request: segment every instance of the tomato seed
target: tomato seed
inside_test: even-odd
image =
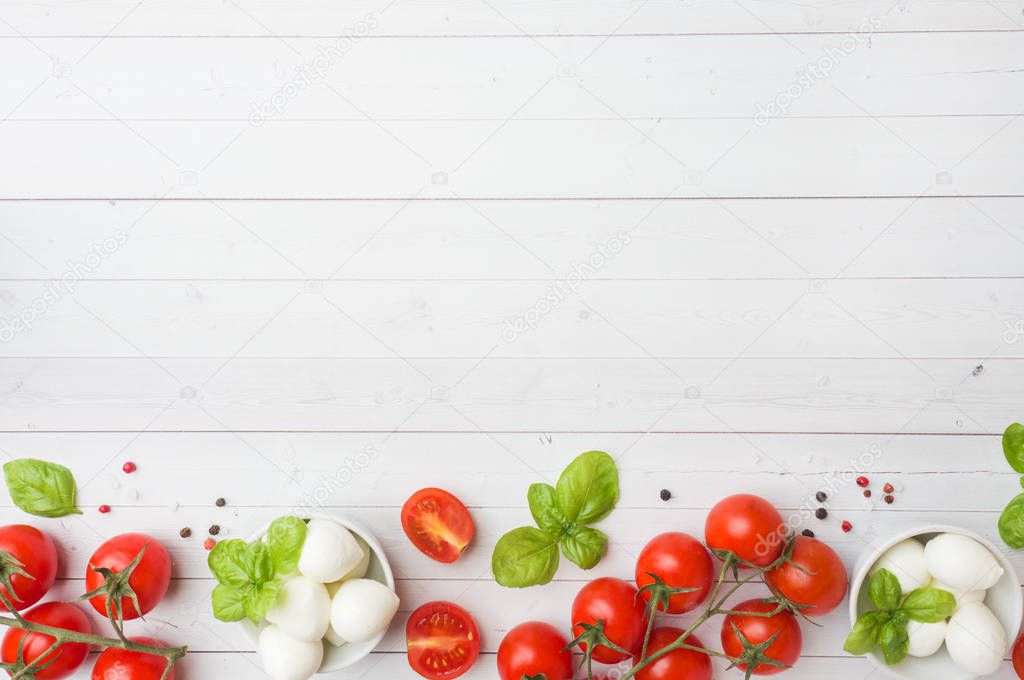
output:
[[[869,485],[869,481],[867,477],[863,476],[859,476],[856,480],[856,484],[860,487],[866,487]]]
[[[848,533],[853,529],[852,525],[849,521],[845,520],[841,523],[841,528],[844,533]]]
[[[207,538],[203,544],[204,549],[210,551],[215,547],[217,543],[215,539],[211,538]]]
[[[819,508],[815,511],[815,515],[817,519],[822,520],[826,519],[828,515],[827,509],[823,508]]]
[[[884,500],[886,504],[892,504],[894,501],[894,496],[890,494],[884,497]]]
[[[130,461],[125,463],[122,467],[123,472],[127,474],[134,473],[137,469],[137,465],[133,462]]]
[[[111,507],[107,504],[103,504],[99,506],[98,511],[103,514],[107,514],[111,511]]]
[[[887,482],[883,487],[883,490],[886,494],[890,494],[894,492],[894,486],[890,483]]]

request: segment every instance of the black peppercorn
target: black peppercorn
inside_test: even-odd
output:
[[[212,525],[209,529],[209,534],[214,536],[219,534],[221,529],[220,526],[215,524],[216,525]]]
[[[662,489],[660,492],[660,496],[661,500],[666,501],[671,500],[672,496],[671,492],[667,489]]]
[[[226,504],[226,500],[223,498],[217,498],[214,504],[218,507],[224,507]]]
[[[811,538],[814,538],[815,535],[814,532],[808,529],[806,529],[801,532],[803,536]]]
[[[824,520],[828,515],[828,511],[824,508],[818,508],[815,512],[815,516],[820,520]]]
[[[885,503],[888,504],[892,504],[894,501],[894,496],[892,495],[886,495],[884,498]]]
[[[869,489],[865,489],[863,492],[863,497],[868,498],[872,497],[872,491]]]
[[[183,538],[187,538],[191,536],[192,534],[192,530],[188,527],[184,527],[179,531],[179,535]]]
[[[818,491],[815,496],[817,501],[822,503],[826,501],[828,497],[826,493],[822,491]]]

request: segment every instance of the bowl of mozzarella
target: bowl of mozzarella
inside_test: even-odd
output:
[[[346,668],[367,657],[383,638],[399,607],[393,573],[380,543],[365,527],[347,518],[316,514],[306,516],[307,530],[296,571],[287,577],[275,603],[259,627],[246,620],[242,624],[247,637],[256,645],[265,671],[273,680],[306,680],[314,675]],[[253,540],[264,540],[269,524],[254,535]]]
[[[877,650],[868,655],[890,676],[910,680],[969,680],[991,674],[998,670],[1020,628],[1024,605],[1020,581],[1007,557],[985,538],[969,530],[948,526],[930,526],[900,533],[864,554],[859,561],[851,584],[850,615],[851,627],[860,616],[874,608],[868,593],[868,578],[879,570],[886,569],[897,578],[904,595],[918,588],[929,586],[951,593],[956,601],[956,608],[951,618],[937,623],[908,622],[909,647],[907,657],[898,664],[888,666]]]

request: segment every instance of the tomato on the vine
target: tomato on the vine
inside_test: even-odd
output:
[[[473,618],[465,609],[451,602],[438,601],[425,604],[415,610],[409,618],[406,627],[408,661],[412,669],[429,680],[447,680],[460,676],[469,670],[477,660],[480,650],[480,636]]]
[[[58,567],[58,557],[56,548],[51,538],[46,534],[32,526],[24,525],[7,525],[0,528],[0,551],[16,561],[4,564],[0,561],[0,570],[6,571],[10,578],[13,594],[4,586],[0,585],[0,590],[17,610],[25,609],[37,603],[46,593],[55,581]],[[0,601],[0,611],[7,611],[7,607]]]
[[[93,668],[91,676],[92,680],[161,680],[168,661],[163,657],[155,655],[112,648],[108,648],[100,654]],[[163,643],[148,637],[131,638],[131,642],[163,647]],[[174,680],[175,674],[172,666],[164,680]]]
[[[596,645],[592,653],[592,659],[600,663],[613,664],[623,661],[640,652],[646,628],[645,606],[635,587],[622,579],[605,577],[593,580],[582,588],[572,603],[571,618],[574,639],[584,633],[584,627],[579,624],[596,625],[603,621],[605,635],[610,642],[628,651],[624,654],[604,645]],[[580,646],[586,652],[587,644],[581,641]]]
[[[771,616],[762,616],[777,611],[777,603],[760,600],[749,600],[731,607],[738,614],[730,614],[724,618],[721,634],[721,641],[724,653],[735,658],[744,658],[745,650],[737,631],[752,645],[760,645],[774,639],[764,652],[762,659],[747,659],[755,664],[752,672],[757,675],[772,675],[784,671],[799,659],[802,647],[802,633],[795,615],[787,610],[780,611]],[[762,662],[764,657],[785,665],[781,666]],[[741,663],[736,667],[745,671],[749,664]],[[749,612],[755,615],[745,615],[741,612]]]
[[[681,532],[668,532],[656,536],[644,547],[639,556],[635,571],[635,581],[645,601],[650,601],[651,593],[642,589],[655,582],[652,573],[668,586],[675,588],[695,588],[696,590],[671,595],[666,613],[679,614],[691,611],[700,605],[710,593],[714,576],[713,562],[706,548],[696,538]]]
[[[837,608],[845,596],[848,587],[847,572],[840,558],[830,546],[812,537],[798,536],[794,540],[791,554],[786,562],[765,573],[765,580],[774,589],[796,605],[804,605],[799,611],[806,616],[822,616]]]
[[[741,559],[760,567],[768,566],[781,555],[785,541],[785,527],[782,516],[774,506],[763,498],[748,494],[739,494],[725,498],[713,507],[707,518],[705,528],[705,541],[713,551],[724,551],[731,552]]]
[[[409,498],[403,506],[401,513],[401,521],[404,532],[417,549],[430,558],[443,563],[452,563],[459,559],[472,540],[475,532],[475,525],[467,508],[459,499],[447,491],[436,488],[426,488],[418,491]]]
[[[106,568],[118,573],[127,568],[141,551],[146,551],[127,581],[137,597],[141,611],[137,611],[131,599],[126,595],[121,597],[123,620],[136,619],[152,610],[163,598],[169,586],[171,574],[171,560],[166,548],[153,537],[137,533],[129,533],[116,536],[103,543],[90,558],[86,573],[86,592],[92,592],[104,584],[104,576],[95,569]],[[90,598],[89,602],[98,613],[107,617],[107,595],[99,594]]]
[[[713,670],[710,655],[695,650],[685,649],[677,649],[672,651],[641,669],[636,675],[637,680],[712,680]],[[647,651],[648,656],[653,655],[679,638],[686,631],[671,627],[659,627],[652,632]],[[703,648],[704,646],[696,636],[691,635],[686,638],[686,644]],[[640,663],[641,659],[635,658],[634,663]]]
[[[1024,633],[1022,633],[1015,642],[1012,649],[1012,661],[1013,667],[1019,679],[1024,680]]]
[[[46,666],[29,676],[39,680],[59,680],[71,676],[85,660],[90,647],[87,643],[69,642],[59,645],[53,652],[45,653],[55,641],[54,637],[41,633],[24,631],[20,629],[9,628],[0,646],[0,657],[4,663],[16,663],[19,658],[19,647],[22,647],[22,659],[27,665],[36,662]],[[91,633],[91,624],[85,613],[75,605],[61,602],[47,602],[24,612],[22,617],[31,622],[87,634]]]
[[[509,631],[500,644],[497,655],[498,672],[501,680],[520,680],[524,677],[542,676],[548,680],[571,680],[573,676],[573,656],[567,648],[567,642],[556,627],[546,623],[533,621],[520,624]]]

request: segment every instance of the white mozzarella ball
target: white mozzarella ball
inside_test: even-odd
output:
[[[333,626],[328,626],[328,629],[325,635],[324,639],[329,643],[335,647],[340,647],[345,645],[348,642],[334,631]]]
[[[371,579],[353,579],[342,584],[333,598],[331,609],[331,625],[335,634],[344,640],[357,643],[371,640],[386,630],[399,607],[399,599],[395,593],[385,585]]]
[[[908,539],[895,545],[883,554],[871,569],[872,575],[883,568],[894,575],[898,581],[904,595],[908,594],[916,589],[930,584],[931,578],[926,563],[924,546],[919,542],[913,539]]]
[[[330,583],[340,579],[359,565],[365,557],[365,552],[351,532],[337,523],[325,520],[313,519],[308,522],[306,537],[298,562],[298,569],[307,578],[320,583]]]
[[[286,580],[275,603],[267,613],[265,618],[269,622],[275,624],[288,636],[301,641],[320,641],[329,627],[331,601],[326,586],[301,576]]]
[[[931,587],[951,593],[954,597],[958,608],[970,602],[984,602],[986,594],[985,590],[976,590],[966,591],[955,588],[937,580],[933,580]]]
[[[322,662],[324,649],[321,641],[312,642],[296,640],[288,636],[275,624],[262,629],[259,638],[259,652],[265,672],[274,680],[308,680],[316,674]]]
[[[990,551],[978,542],[966,536],[947,532],[934,537],[925,547],[925,559],[930,573],[938,580],[961,591],[986,590],[994,585],[1002,576],[1004,571]]]
[[[1008,648],[1008,640],[1006,632],[996,617],[983,603],[968,603],[960,608],[949,621],[945,642],[951,658],[963,669],[977,675],[986,675],[992,673],[998,669]]]
[[[945,639],[947,631],[947,621],[942,621],[935,623],[923,623],[911,620],[907,625],[907,630],[909,637],[909,643],[908,654],[915,657],[924,657],[931,656],[939,650]]]

